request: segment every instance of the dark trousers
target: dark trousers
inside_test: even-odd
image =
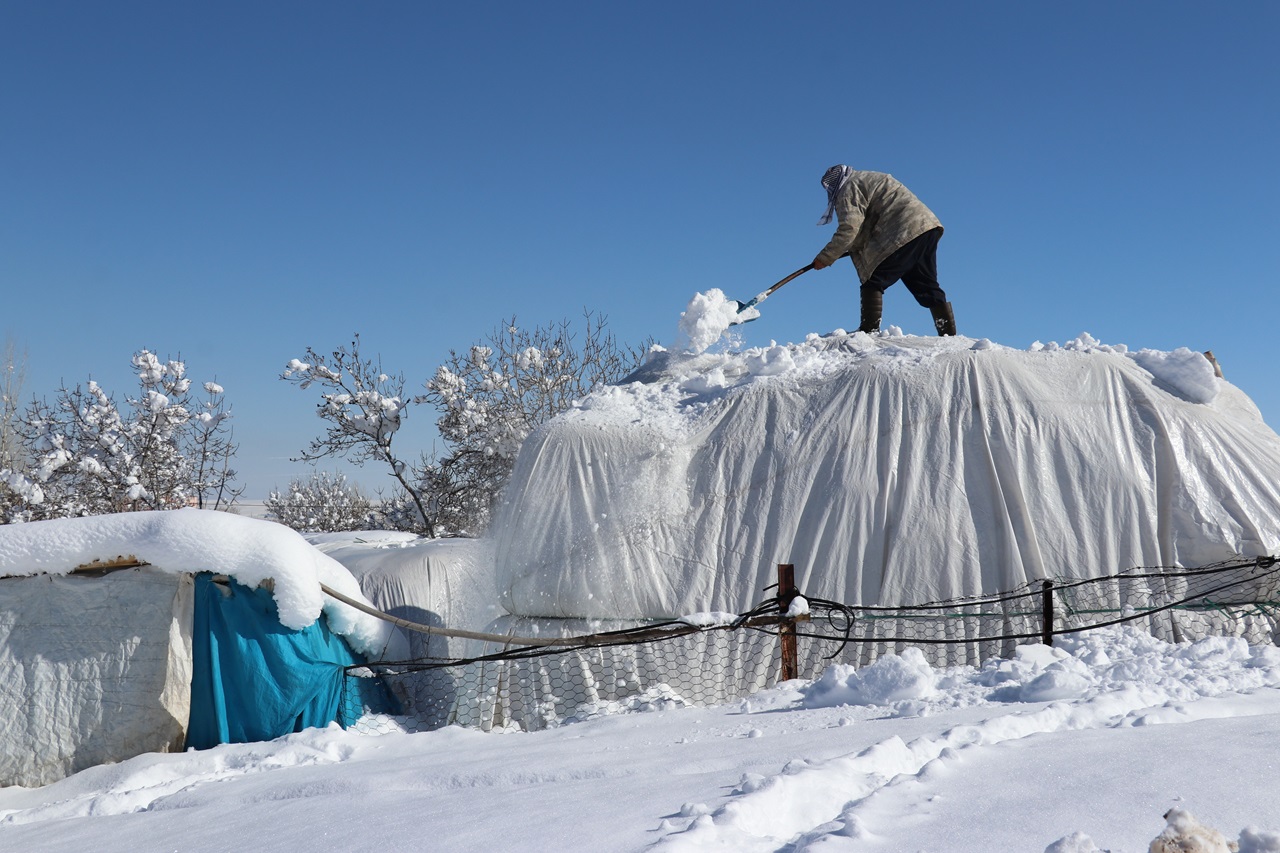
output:
[[[919,304],[929,309],[945,307],[947,298],[937,279],[936,251],[942,232],[942,228],[935,228],[911,240],[880,263],[867,281],[862,284],[863,291],[871,290],[882,293],[890,286],[899,280],[903,282]]]

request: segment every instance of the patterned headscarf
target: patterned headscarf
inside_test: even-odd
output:
[[[817,224],[820,226],[828,224],[833,219],[835,201],[840,192],[852,177],[854,170],[846,165],[836,165],[828,169],[821,178],[821,184],[827,193],[828,199],[827,207],[822,217]]]

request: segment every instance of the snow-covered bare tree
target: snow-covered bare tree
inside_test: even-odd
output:
[[[29,406],[18,427],[28,466],[24,472],[11,468],[0,470],[0,478],[13,498],[5,522],[77,516],[143,509],[167,509],[189,505],[213,494],[215,507],[228,505],[238,492],[229,486],[234,475],[228,464],[234,450],[225,421],[229,415],[221,401],[221,390],[211,397],[212,406],[194,414],[184,362],[173,360],[162,362],[148,350],[141,350],[131,360],[139,381],[139,395],[127,397],[124,411],[95,380],[71,389],[61,388],[52,404],[37,399]]]
[[[230,407],[226,404],[224,388],[212,380],[202,385],[206,396],[192,416],[191,427],[185,434],[184,453],[192,468],[191,484],[197,508],[223,509],[234,503],[243,492],[243,486],[233,487],[237,472],[229,466],[239,446],[233,442],[233,433],[227,422],[231,417]]]
[[[408,413],[408,407],[422,400],[404,396],[405,381],[402,374],[392,376],[383,372],[380,361],[364,357],[360,350],[360,339],[358,333],[349,347],[341,347],[326,357],[308,346],[304,359],[291,359],[280,377],[306,390],[317,383],[322,391],[317,413],[327,424],[324,433],[311,441],[299,458],[311,463],[326,458],[347,458],[359,466],[371,461],[386,465],[401,494],[412,506],[412,518],[404,527],[435,536],[438,521],[423,502],[416,486],[414,465],[400,458],[393,447],[394,440]]]
[[[293,479],[286,492],[272,491],[265,502],[266,509],[275,520],[296,530],[307,532],[327,532],[369,529],[373,524],[374,506],[357,485],[348,484],[343,474],[318,472],[305,479]]]
[[[329,423],[324,434],[311,442],[300,458],[310,462],[326,457],[346,457],[359,464],[373,460],[385,463],[399,488],[383,507],[384,517],[396,526],[432,536],[478,534],[486,528],[497,497],[509,474],[520,446],[531,431],[595,389],[624,377],[640,363],[645,348],[620,346],[600,315],[585,311],[586,326],[580,344],[568,320],[531,330],[520,329],[514,317],[464,353],[454,352],[425,385],[426,393],[406,398],[404,375],[387,376],[377,361],[360,355],[358,335],[349,349],[343,347],[324,358],[308,347],[305,358],[291,360],[281,377],[304,388],[317,383],[323,389],[317,413]],[[412,405],[431,402],[438,411],[437,427],[445,445],[444,452],[409,461],[395,453],[392,444]]]

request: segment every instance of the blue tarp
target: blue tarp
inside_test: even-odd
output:
[[[241,743],[268,740],[309,727],[323,727],[338,718],[345,666],[361,663],[343,640],[330,631],[323,616],[307,628],[295,632],[280,625],[271,592],[261,588],[253,589],[232,581],[227,585],[215,583],[210,573],[196,575],[193,627],[193,666],[191,708],[186,747],[207,748],[220,743]]]

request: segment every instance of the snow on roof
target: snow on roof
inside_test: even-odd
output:
[[[1280,441],[1245,394],[1219,377],[1205,355],[1185,348],[1164,352],[1104,344],[1085,334],[1070,342],[1011,349],[984,339],[905,336],[894,327],[880,335],[837,333],[738,352],[657,352],[627,381],[601,390],[535,432],[522,449],[493,530],[502,603],[516,616],[651,619],[705,611],[741,611],[762,597],[778,562],[794,563],[803,593],[854,603],[904,603],[1011,589],[1036,578],[1106,575],[1136,565],[1198,565],[1236,555],[1274,553],[1280,546]]]
[[[345,637],[355,650],[377,657],[382,654],[393,636],[391,625],[324,596],[320,584],[368,604],[353,576],[340,564],[310,545],[297,532],[276,523],[207,510],[184,509],[169,511],[151,511],[43,521],[0,526],[0,577],[69,573],[80,565],[130,556],[164,571],[175,573],[210,571],[227,575],[252,588],[270,579],[282,626],[297,630],[309,626],[324,612],[333,631]]]
[[[402,531],[369,530],[301,533],[305,540],[323,551],[333,547],[357,544],[378,548],[393,548],[406,547],[423,539],[418,534]]]

